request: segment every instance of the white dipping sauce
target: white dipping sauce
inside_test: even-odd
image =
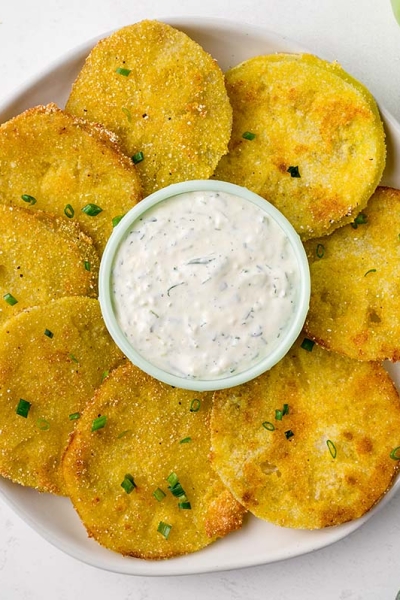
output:
[[[168,199],[156,205],[133,223],[117,252],[112,273],[112,293],[118,322],[131,345],[148,361],[172,374],[187,378],[215,379],[239,373],[258,362],[275,348],[283,331],[289,324],[295,308],[298,274],[296,257],[288,239],[282,229],[256,204],[234,195],[220,192],[201,191],[185,193]]]

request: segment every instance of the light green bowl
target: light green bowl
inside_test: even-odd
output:
[[[308,309],[310,296],[310,276],[307,258],[303,246],[297,233],[287,219],[272,204],[245,188],[221,181],[205,180],[194,180],[172,185],[157,191],[140,202],[127,213],[115,228],[107,244],[101,261],[99,277],[99,299],[104,320],[113,339],[129,360],[141,369],[158,380],[176,387],[198,391],[209,391],[237,386],[256,377],[269,369],[285,356],[302,330]],[[264,211],[268,217],[277,223],[289,240],[296,258],[299,278],[299,287],[296,291],[296,302],[291,320],[283,332],[278,345],[266,356],[246,370],[219,378],[202,379],[187,378],[172,374],[156,366],[140,355],[127,339],[117,320],[111,285],[114,259],[122,241],[128,233],[133,223],[143,215],[148,209],[177,195],[196,191],[204,191],[223,192],[240,197],[256,205]]]

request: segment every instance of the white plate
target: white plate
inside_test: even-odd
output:
[[[303,554],[326,546],[346,536],[358,528],[389,500],[400,486],[400,478],[378,505],[361,519],[342,525],[315,531],[305,531],[280,528],[252,517],[248,518],[243,528],[203,550],[187,556],[156,562],[124,557],[103,548],[87,537],[85,530],[68,499],[39,493],[31,489],[16,485],[0,477],[0,494],[16,513],[41,535],[56,546],[72,556],[96,567],[120,573],[140,575],[180,575],[224,570],[263,564]],[[218,60],[224,70],[251,56],[278,51],[301,52],[305,49],[291,41],[264,30],[223,20],[182,18],[165,20],[197,41]],[[34,105],[55,102],[62,108],[69,94],[71,85],[91,48],[97,40],[92,40],[70,54],[17,93],[0,107],[0,123]],[[383,181],[385,185],[400,188],[400,170],[395,171],[395,158],[400,154],[400,126],[391,115],[381,108],[387,132],[388,159]],[[394,379],[400,384],[400,367],[390,365],[389,369]]]

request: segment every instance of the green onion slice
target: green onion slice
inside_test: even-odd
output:
[[[289,405],[284,403],[282,412],[283,416],[289,414]]]
[[[50,426],[49,422],[45,419],[43,418],[39,418],[37,421],[37,425],[40,430],[44,431],[49,430]]]
[[[316,250],[316,254],[318,258],[323,258],[323,257],[325,253],[325,249],[323,245],[324,244],[319,243],[317,246]]]
[[[128,473],[128,474],[125,475],[124,479],[121,484],[121,486],[125,491],[128,495],[129,494],[137,487],[135,483],[132,475]]]
[[[390,458],[394,460],[400,460],[400,446],[399,446],[395,448],[390,452]]]
[[[108,369],[107,371],[104,371],[102,375],[102,382],[108,377],[109,373]]]
[[[107,420],[107,416],[105,415],[103,415],[98,417],[93,420],[92,425],[91,431],[93,432],[105,427],[105,426]]]
[[[89,216],[93,217],[97,215],[103,211],[103,209],[97,205],[93,203],[89,203],[81,209],[82,211],[83,212]]]
[[[265,422],[262,423],[263,427],[269,431],[273,431],[275,430],[275,426],[270,422],[265,421]]]
[[[81,416],[79,412],[74,412],[76,413],[71,413],[69,416],[69,420],[73,421],[74,420],[78,420],[80,417]]]
[[[69,357],[73,362],[74,362],[78,364],[79,362],[77,358],[71,353],[70,352]]]
[[[88,261],[84,261],[84,267],[86,271],[90,272],[91,270],[91,263]]]
[[[144,160],[144,156],[143,152],[139,151],[132,156],[131,159],[134,164],[137,164],[143,161]]]
[[[44,334],[45,335],[50,338],[53,338],[54,336],[53,331],[52,333],[49,329],[45,329]]]
[[[357,229],[358,225],[362,224],[366,224],[368,220],[367,215],[364,213],[359,213],[359,214],[355,219],[353,223],[351,223],[351,226],[355,229]]]
[[[116,227],[123,218],[126,215],[117,215],[119,216],[115,216],[112,220],[112,226],[115,227]]]
[[[336,446],[335,445],[329,438],[326,442],[327,445],[332,458],[336,458],[337,452]]]
[[[120,439],[124,437],[130,433],[131,433],[132,430],[130,429],[126,430],[125,430],[118,434],[117,439]]]
[[[373,273],[377,271],[376,269],[371,269],[367,271],[364,275],[364,277],[371,273]]]
[[[4,296],[3,294],[3,299],[11,306],[12,306],[18,303],[18,301],[12,294],[8,293],[7,292]]]
[[[279,409],[276,409],[275,412],[275,419],[278,420],[282,420],[283,415],[283,411]]]
[[[70,219],[74,217],[75,212],[73,208],[70,204],[67,204],[64,209],[64,214]]]
[[[166,480],[169,484],[172,487],[177,484],[179,480],[177,475],[175,472],[171,472],[171,473],[167,478]]]
[[[191,509],[191,505],[189,501],[185,501],[183,502],[179,502],[178,504],[178,508],[181,509]]]
[[[315,344],[315,342],[314,341],[307,338],[304,338],[302,343],[301,344],[301,348],[305,349],[307,351],[311,352]]]
[[[18,403],[16,410],[16,413],[20,416],[27,418],[29,412],[31,407],[31,403],[21,398]]]
[[[287,439],[289,439],[294,436],[294,432],[293,434],[292,430],[289,430],[285,431],[286,440]]]
[[[128,108],[124,107],[122,107],[122,111],[126,116],[129,123],[131,123],[132,119],[132,117],[131,113]]]
[[[180,498],[186,495],[184,490],[182,486],[179,481],[173,486],[169,486],[169,488],[172,494],[176,497]]]
[[[160,520],[157,530],[165,539],[168,539],[169,536],[172,528],[172,526]]]
[[[200,408],[201,404],[200,400],[198,399],[193,399],[190,406],[190,412],[198,412]]]
[[[301,177],[298,166],[289,166],[287,170],[287,172],[289,172],[292,178],[299,178]]]
[[[33,205],[38,201],[32,196],[27,194],[23,194],[22,196],[21,194],[21,199],[25,202],[29,203],[29,204]]]
[[[182,444],[190,443],[192,440],[192,438],[191,437],[188,437],[181,439],[179,443]]]
[[[160,502],[166,497],[166,496],[165,492],[162,489],[158,488],[153,492],[153,495],[159,503]]]
[[[242,139],[243,138],[247,140],[251,140],[250,141],[255,139],[256,135],[255,133],[249,131],[245,131],[242,135]]]
[[[128,77],[131,72],[131,70],[125,68],[119,67],[114,71],[119,74]]]

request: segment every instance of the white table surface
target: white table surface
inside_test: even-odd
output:
[[[323,58],[338,60],[344,68],[367,85],[380,104],[384,106],[400,121],[400,28],[393,16],[389,0],[202,0],[79,0],[0,0],[0,102],[24,83],[70,49],[84,41],[107,31],[142,19],[181,16],[223,17],[260,26],[295,40]],[[395,600],[400,588],[400,494],[360,529],[344,540],[316,552],[283,562],[242,570],[191,576],[151,578],[120,575],[99,570],[81,563],[53,547],[33,531],[0,500],[0,600],[64,600],[86,598],[101,600],[146,600],[172,598],[235,600],[241,599],[290,600]]]

